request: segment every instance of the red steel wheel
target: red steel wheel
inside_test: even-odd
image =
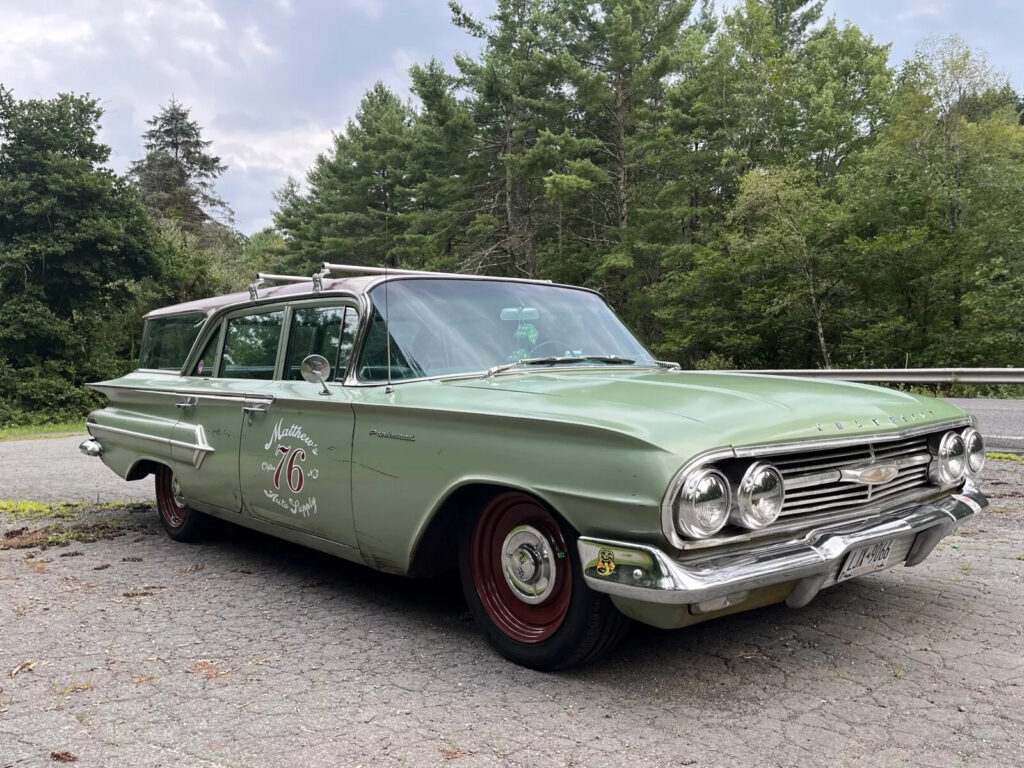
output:
[[[567,545],[559,525],[547,508],[526,494],[513,492],[500,495],[490,501],[481,513],[473,530],[470,555],[473,581],[482,606],[495,627],[512,640],[522,643],[539,643],[551,637],[562,626],[569,608],[573,587],[573,574]]]
[[[157,507],[161,523],[170,537],[176,541],[193,542],[200,538],[205,524],[205,515],[189,507],[178,480],[173,471],[168,467],[162,466],[157,469],[155,480]]]

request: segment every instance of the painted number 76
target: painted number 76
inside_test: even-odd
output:
[[[303,468],[295,463],[306,460],[306,452],[301,448],[292,449],[286,446],[278,446],[277,450],[281,457],[274,474],[273,483],[275,489],[280,489],[282,471],[285,471],[285,479],[289,489],[294,493],[300,492],[304,484],[304,475]]]

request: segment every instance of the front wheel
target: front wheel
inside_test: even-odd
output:
[[[605,595],[589,590],[582,578],[574,531],[538,500],[521,492],[507,492],[490,499],[476,518],[466,521],[460,536],[460,572],[463,589],[474,617],[492,644],[506,659],[541,671],[552,671],[594,660],[610,650],[622,637],[630,624]]]
[[[156,498],[159,517],[164,529],[174,541],[192,543],[198,541],[205,531],[207,519],[204,514],[188,506],[173,470],[165,466],[161,466],[156,470],[155,481]]]

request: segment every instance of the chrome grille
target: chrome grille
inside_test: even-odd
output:
[[[785,482],[786,496],[781,517],[828,511],[837,511],[881,502],[889,498],[928,484],[928,466],[930,459],[926,436],[890,442],[873,443],[831,450],[802,452],[779,457],[773,462],[782,473]],[[887,482],[868,485],[841,479],[841,470],[878,463],[895,464],[898,469],[897,475]]]

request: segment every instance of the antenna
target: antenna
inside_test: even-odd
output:
[[[385,257],[385,261],[384,274],[385,278],[384,287],[384,304],[385,302],[384,325],[386,344],[387,383],[385,391],[387,395],[393,393],[391,365],[391,339],[389,323],[388,281],[388,257]]]

